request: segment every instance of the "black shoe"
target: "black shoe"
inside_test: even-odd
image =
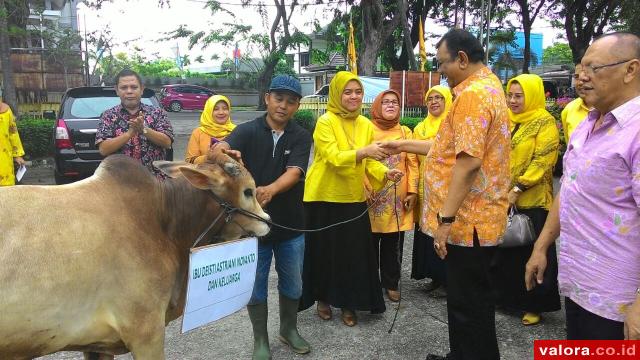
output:
[[[424,288],[422,289],[426,292],[430,292],[437,289],[442,285],[440,282],[433,280],[429,283],[425,284]]]
[[[442,356],[434,354],[428,354],[425,360],[446,360],[449,358],[446,356]]]

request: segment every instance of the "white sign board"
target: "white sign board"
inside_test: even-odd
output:
[[[190,256],[187,295],[185,309],[182,322],[182,333],[186,332],[229,315],[245,307],[250,299],[253,289],[257,264],[257,239],[254,237],[192,249]]]

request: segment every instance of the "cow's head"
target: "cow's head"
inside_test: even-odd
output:
[[[209,191],[216,196],[211,196],[211,202],[220,200],[229,205],[252,213],[263,219],[270,220],[270,216],[263,211],[256,198],[256,185],[250,173],[241,164],[223,154],[213,161],[209,159],[204,163],[195,165],[182,162],[154,162],[154,165],[173,178],[183,176],[193,186],[202,190]],[[218,235],[225,240],[237,239],[245,235],[265,236],[269,231],[269,226],[264,222],[236,211],[227,219],[229,220]],[[219,221],[224,222],[227,216],[223,215]]]

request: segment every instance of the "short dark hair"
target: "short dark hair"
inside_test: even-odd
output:
[[[114,82],[114,83],[117,88],[120,78],[130,76],[134,76],[138,81],[141,86],[143,86],[143,83],[141,78],[139,74],[131,69],[125,68],[120,71],[115,77]]]
[[[626,32],[612,32],[610,33],[604,34],[594,39],[593,43],[604,38],[611,37],[615,37],[617,45],[620,45],[620,48],[628,48],[632,52],[634,57],[640,59],[640,37],[634,33]]]
[[[479,40],[469,32],[461,29],[452,29],[445,34],[436,44],[436,48],[440,48],[441,45],[446,42],[447,48],[452,59],[457,58],[459,50],[466,53],[471,63],[475,63],[482,62],[484,59],[485,52]]]

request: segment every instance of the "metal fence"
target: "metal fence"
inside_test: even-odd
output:
[[[309,110],[313,112],[316,119],[325,113],[327,109],[328,98],[324,97],[317,97],[315,98],[303,98],[300,103],[300,110]],[[401,111],[402,117],[424,117],[426,114],[426,108],[418,107],[404,107]],[[361,109],[361,113],[363,116],[370,117],[370,109],[374,99],[364,99]]]

